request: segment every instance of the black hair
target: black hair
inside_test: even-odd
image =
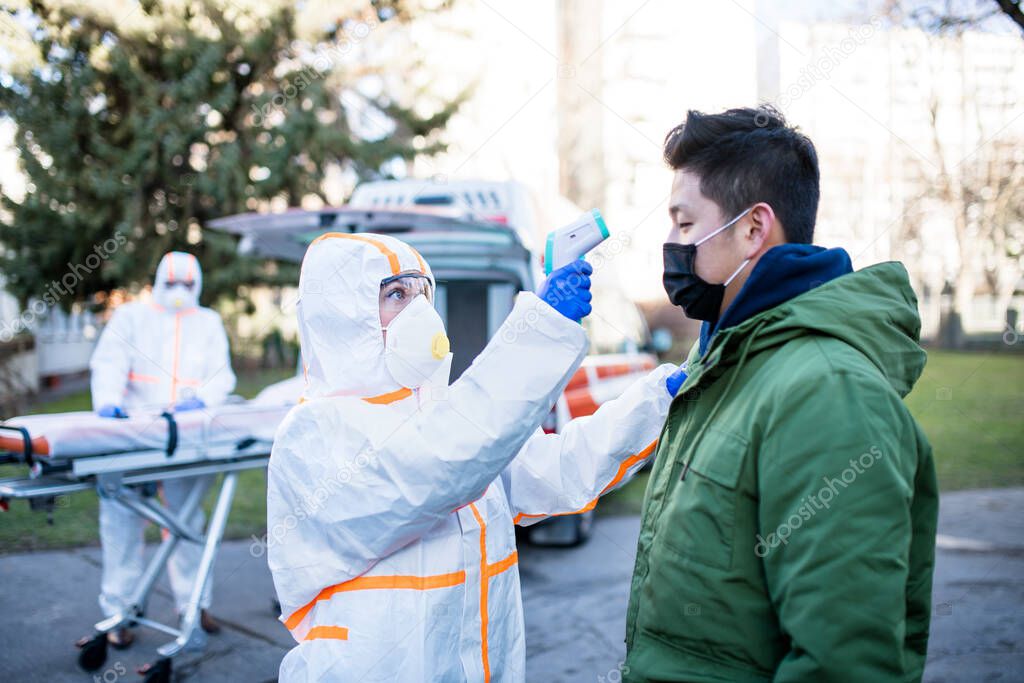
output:
[[[817,154],[811,140],[793,127],[788,126],[782,114],[770,105],[762,105],[756,108],[736,108],[717,114],[706,114],[692,110],[688,111],[686,121],[672,129],[664,140],[664,159],[672,169],[691,171],[700,178],[700,192],[720,206],[729,218],[758,202],[768,203],[782,222],[786,241],[793,243],[812,243],[820,192]]]

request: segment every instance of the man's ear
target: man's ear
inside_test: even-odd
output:
[[[766,203],[762,202],[754,205],[751,209],[744,234],[747,244],[747,251],[746,258],[752,258],[763,251],[780,243],[781,226],[771,206]]]

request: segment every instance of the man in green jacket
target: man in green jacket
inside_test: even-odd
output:
[[[672,228],[664,250],[666,292],[689,317],[704,320],[700,340],[688,357],[688,377],[670,408],[646,494],[627,619],[625,681],[918,681],[922,678],[928,639],[938,495],[930,445],[902,401],[920,375],[926,358],[918,343],[920,326],[915,297],[902,264],[890,261],[853,272],[847,252],[811,245],[820,187],[817,159],[812,142],[787,124],[776,110],[765,107],[706,115],[694,112],[665,138],[665,159],[675,171],[670,207]]]

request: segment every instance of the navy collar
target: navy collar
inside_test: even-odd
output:
[[[703,356],[715,335],[721,330],[740,324],[751,317],[785,302],[833,279],[852,272],[851,259],[846,251],[838,248],[828,249],[816,245],[787,243],[772,248],[762,255],[736,297],[717,322],[703,322],[700,330],[699,353]]]

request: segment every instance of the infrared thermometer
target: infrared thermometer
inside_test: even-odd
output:
[[[603,218],[597,209],[592,209],[573,222],[548,234],[545,248],[544,269],[545,275],[549,275],[555,270],[564,266],[581,257],[608,238],[610,234]]]

